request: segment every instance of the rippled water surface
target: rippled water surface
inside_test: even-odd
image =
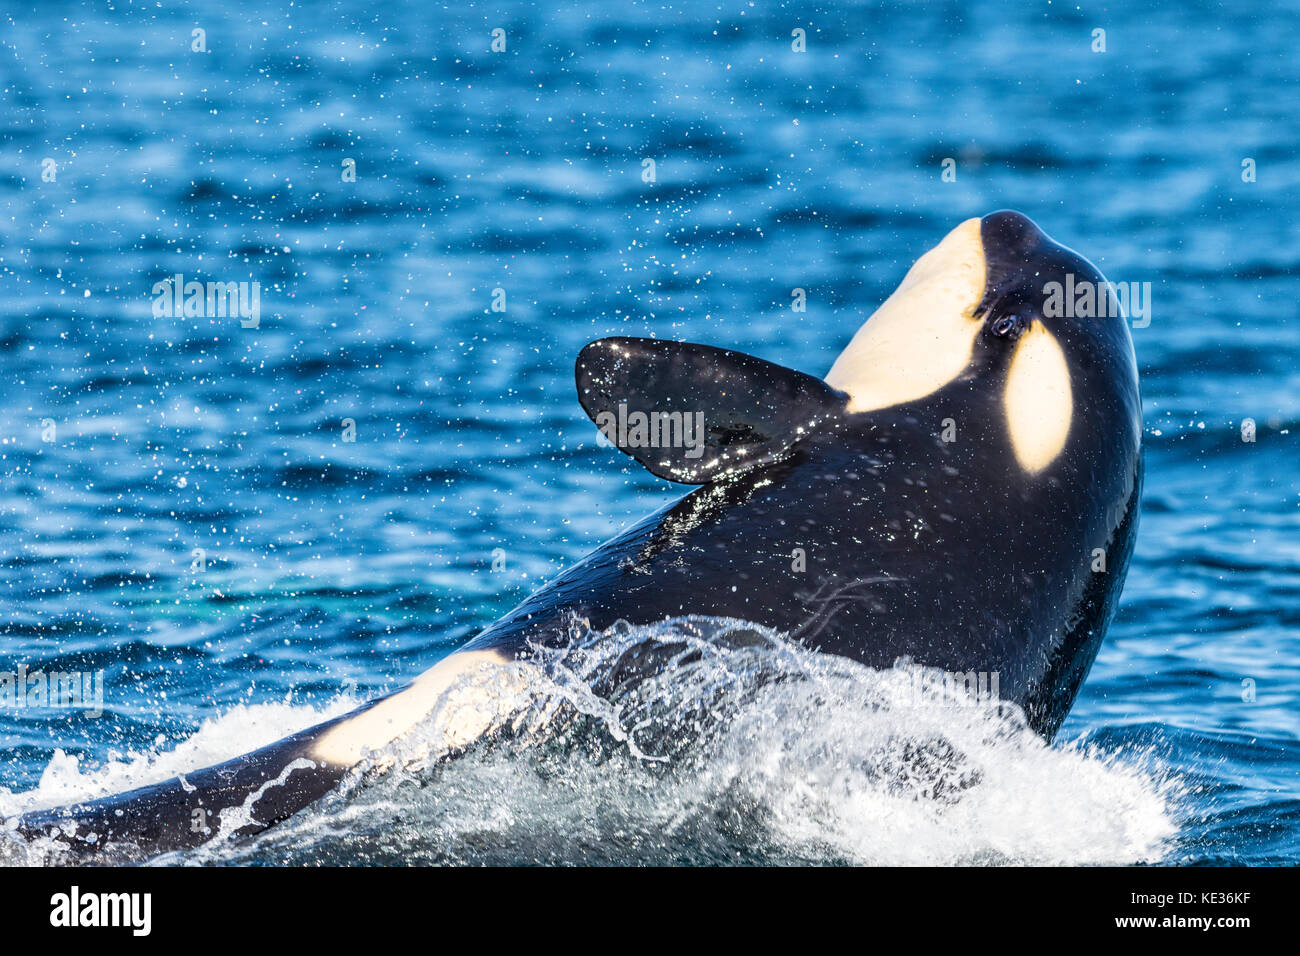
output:
[[[742,651],[716,642],[644,712],[645,743],[585,697],[446,768],[411,765],[353,783],[279,832],[195,856],[227,862],[1300,862],[1300,470],[1300,277],[1296,7],[976,3],[512,5],[390,3],[248,8],[51,4],[6,21],[0,42],[0,471],[0,667],[105,673],[105,714],[0,707],[0,815],[142,783],[239,753],[402,684],[620,528],[679,493],[597,443],[572,389],[572,359],[586,341],[612,332],[705,341],[820,374],[915,258],[961,219],[1012,206],[1094,260],[1114,282],[1151,282],[1149,324],[1133,329],[1146,409],[1147,479],[1137,551],[1118,618],[1058,742],[1045,747],[1005,714],[941,707],[923,720],[899,717],[898,679],[804,653],[775,636]],[[260,284],[260,320],[154,316],[153,284],[173,276]],[[652,731],[691,718],[696,744],[663,762]],[[610,639],[657,642],[681,636],[670,625]],[[702,718],[698,703],[717,686],[736,691]],[[792,289],[807,290],[807,313],[790,311]],[[791,51],[794,28],[807,31],[807,53]],[[943,159],[956,159],[956,182],[940,181]],[[495,27],[506,30],[506,52],[490,52]]]

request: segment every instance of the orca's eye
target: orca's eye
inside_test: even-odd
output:
[[[1009,314],[998,317],[989,327],[990,334],[998,338],[1016,338],[1025,326],[1018,314]]]

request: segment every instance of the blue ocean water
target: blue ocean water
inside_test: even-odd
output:
[[[485,754],[425,788],[398,784],[329,801],[290,828],[216,859],[249,862],[616,860],[722,861],[1287,863],[1300,862],[1300,377],[1296,4],[761,3],[167,5],[55,3],[5,17],[0,45],[0,596],[0,669],[104,673],[105,713],[0,707],[0,815],[145,782],[243,751],[404,683],[604,539],[681,492],[598,444],[572,389],[572,359],[587,340],[615,332],[722,344],[819,375],[916,257],[964,218],[1016,207],[1120,282],[1150,283],[1149,317],[1133,330],[1145,401],[1147,476],[1138,546],[1118,618],[1063,732],[1050,750],[950,729],[984,769],[984,790],[946,810],[921,809],[863,777],[818,777],[818,751],[862,744],[851,706],[870,677],[834,672],[846,710],[822,722],[806,700],[761,700],[745,714],[749,736],[716,740],[668,782],[624,762],[540,771],[521,753]],[[260,284],[260,319],[155,316],[154,283],[172,277]],[[753,756],[768,749],[792,758],[796,788]],[[807,290],[807,312],[791,311],[793,289]]]

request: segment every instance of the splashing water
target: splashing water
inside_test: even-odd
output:
[[[517,695],[494,708],[500,717],[481,741],[452,760],[439,747],[445,715],[435,710],[419,729],[371,760],[334,793],[286,823],[241,843],[217,843],[158,862],[405,863],[647,863],[844,862],[874,864],[1119,863],[1159,860],[1177,831],[1179,785],[1151,753],[1107,753],[1081,742],[1052,747],[1030,731],[1014,705],[971,697],[918,667],[905,665],[881,673],[843,658],[814,653],[757,624],[688,616],[649,626],[616,625],[603,633],[576,626],[564,648],[535,648],[519,668],[529,682],[494,681],[496,692]],[[230,746],[249,749],[249,727],[295,729],[347,709],[342,700],[325,712],[282,706],[241,708],[206,724],[175,752],[139,755],[89,771],[64,756],[52,761],[36,792],[0,795],[0,814],[134,786],[232,755]]]

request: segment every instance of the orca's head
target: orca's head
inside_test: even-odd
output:
[[[999,417],[998,428],[1021,473],[1027,477],[1058,473],[1065,467],[1086,468],[1097,453],[1108,452],[1137,465],[1141,432],[1136,363],[1125,316],[1109,283],[1087,259],[1047,237],[1027,216],[1002,210],[982,218],[966,220],[915,263],[898,288],[862,326],[826,376],[826,383],[849,395],[849,413],[868,413],[887,408],[927,407],[955,418],[960,429],[963,417]]]
[[[1022,214],[1005,211],[962,223],[914,264],[899,287],[858,331],[824,380],[730,350],[688,343],[617,336],[590,342],[578,356],[574,374],[580,401],[605,438],[660,477],[695,485],[734,476],[780,459],[808,436],[832,433],[851,441],[841,425],[859,421],[872,429],[876,411],[934,425],[951,417],[989,473],[1023,478],[1021,489],[1090,483],[1095,499],[1125,498],[1140,465],[1140,406],[1132,344],[1122,310],[1108,283],[1089,261],[1050,239]]]

